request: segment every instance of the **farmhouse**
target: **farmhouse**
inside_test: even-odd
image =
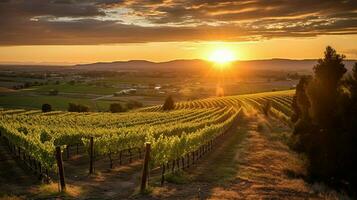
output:
[[[130,89],[125,89],[118,92],[114,93],[115,96],[125,95],[130,94],[134,94],[138,91],[137,90],[132,88]]]

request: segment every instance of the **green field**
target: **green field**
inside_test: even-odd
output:
[[[58,90],[61,93],[70,93],[89,94],[108,95],[112,94],[118,91],[120,91],[120,89],[114,88],[104,87],[92,86],[84,84],[76,84],[72,85],[68,84],[61,84],[57,85],[53,85],[37,86],[32,88],[34,92],[47,93],[51,90],[54,89]]]
[[[80,98],[73,98],[58,96],[46,96],[42,95],[36,96],[9,95],[4,96],[0,96],[0,107],[7,108],[14,108],[37,109],[41,109],[42,104],[47,103],[51,105],[54,110],[67,110],[69,103],[77,103],[85,105],[89,107],[91,111],[106,111],[109,109],[109,105],[114,102],[106,101],[97,101],[97,110],[96,110],[96,106],[93,100]]]

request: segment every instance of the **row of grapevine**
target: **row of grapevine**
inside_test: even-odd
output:
[[[129,148],[141,148],[149,135],[157,139],[161,134],[172,135],[182,134],[183,131],[191,132],[200,128],[223,121],[229,117],[231,110],[224,108],[211,108],[213,109],[195,110],[180,110],[171,112],[149,113],[139,113],[119,114],[101,113],[97,114],[91,113],[86,114],[72,113],[63,113],[51,115],[34,113],[29,115],[22,111],[5,111],[5,114],[1,115],[0,130],[6,138],[17,146],[23,147],[26,152],[37,160],[44,166],[52,169],[55,163],[54,156],[54,147],[58,145],[63,146],[74,145],[83,142],[85,145],[89,137],[94,136],[97,152],[105,155],[108,151],[113,152]]]
[[[152,164],[160,166],[160,165],[165,164],[172,160],[175,160],[195,151],[200,147],[205,144],[214,139],[226,131],[238,117],[241,112],[241,107],[239,110],[233,109],[232,112],[234,112],[229,118],[220,123],[210,125],[198,130],[191,133],[184,133],[180,135],[171,136],[161,135],[158,139],[152,138],[148,138],[148,141],[151,141],[152,145]]]
[[[236,107],[236,108],[240,107],[243,102],[241,101],[248,100],[245,98],[254,99],[254,101],[258,101],[262,100],[264,103],[268,100],[272,102],[274,108],[282,112],[288,116],[292,115],[291,114],[291,106],[292,98],[294,91],[292,90],[288,90],[290,91],[269,92],[252,94],[232,96],[220,97],[215,97],[203,99],[188,101],[179,102],[175,103],[175,110],[198,109],[210,108],[225,107]],[[147,112],[153,112],[162,111],[162,105],[157,105],[159,106],[154,106],[140,109],[136,111]],[[254,102],[249,102],[254,104]]]
[[[269,100],[272,104],[271,112],[277,116],[288,118],[291,112],[292,91],[288,91],[221,97],[217,97],[176,103],[175,110],[168,112],[161,112],[161,106],[155,106],[131,112],[118,114],[106,113],[76,113],[57,111],[42,113],[38,110],[28,111],[21,109],[0,111],[0,132],[11,144],[21,147],[23,151],[38,161],[44,167],[49,170],[54,169],[56,165],[54,155],[56,146],[66,147],[81,144],[87,149],[89,145],[89,138],[94,137],[94,146],[97,156],[109,156],[128,149],[142,149],[145,143],[149,141],[152,143],[152,164],[161,165],[195,151],[227,130],[236,119],[241,111],[241,107],[260,109]]]
[[[229,109],[221,109],[205,117],[201,117],[194,120],[178,123],[177,122],[171,123],[157,124],[152,126],[148,125],[144,125],[135,127],[130,129],[124,129],[125,133],[119,134],[111,132],[107,132],[106,134],[102,134],[98,135],[95,139],[95,147],[97,154],[102,155],[107,155],[114,154],[126,149],[139,148],[143,147],[148,138],[157,139],[161,136],[170,137],[177,136],[179,137],[183,134],[187,133],[191,133],[197,130],[204,128],[208,126],[222,123],[228,119],[233,113],[233,108]],[[86,146],[90,145],[88,139],[82,139]]]

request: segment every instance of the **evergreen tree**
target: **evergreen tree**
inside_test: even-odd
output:
[[[115,113],[122,112],[126,111],[125,110],[120,103],[112,103],[114,104],[110,104],[110,109],[109,107],[110,112]]]
[[[163,110],[173,110],[175,106],[174,103],[172,96],[171,95],[167,97],[165,101],[163,106]]]
[[[295,149],[306,154],[309,162],[308,168],[309,176],[312,180],[324,181],[330,185],[342,187],[352,192],[356,189],[357,181],[356,163],[357,147],[357,64],[354,66],[352,75],[346,80],[342,79],[347,70],[343,64],[344,56],[339,54],[331,47],[327,47],[323,58],[318,60],[318,64],[314,68],[314,76],[311,78],[302,78],[297,87],[293,103],[294,114],[292,120],[295,124],[292,140]]]
[[[51,105],[46,103],[47,104],[43,104],[42,107],[42,112],[48,112],[52,111],[52,109]]]

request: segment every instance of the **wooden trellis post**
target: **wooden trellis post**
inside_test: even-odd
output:
[[[67,160],[69,160],[70,156],[70,148],[68,144],[66,147],[66,152]]]
[[[56,148],[56,156],[58,169],[59,179],[60,183],[61,191],[65,191],[66,189],[66,187],[64,175],[63,161],[62,158],[61,149],[58,145]]]
[[[93,169],[94,167],[93,166],[94,154],[93,156],[94,152],[94,141],[93,137],[90,137],[90,153],[89,151],[90,155],[90,162],[89,173],[92,174],[94,170]]]
[[[151,147],[151,143],[147,142],[145,144],[145,155],[144,159],[142,175],[141,179],[141,183],[140,192],[143,193],[146,191],[148,183],[149,166],[150,155]]]
[[[165,164],[162,164],[162,168],[161,181],[161,186],[165,185],[164,184],[165,178]]]

